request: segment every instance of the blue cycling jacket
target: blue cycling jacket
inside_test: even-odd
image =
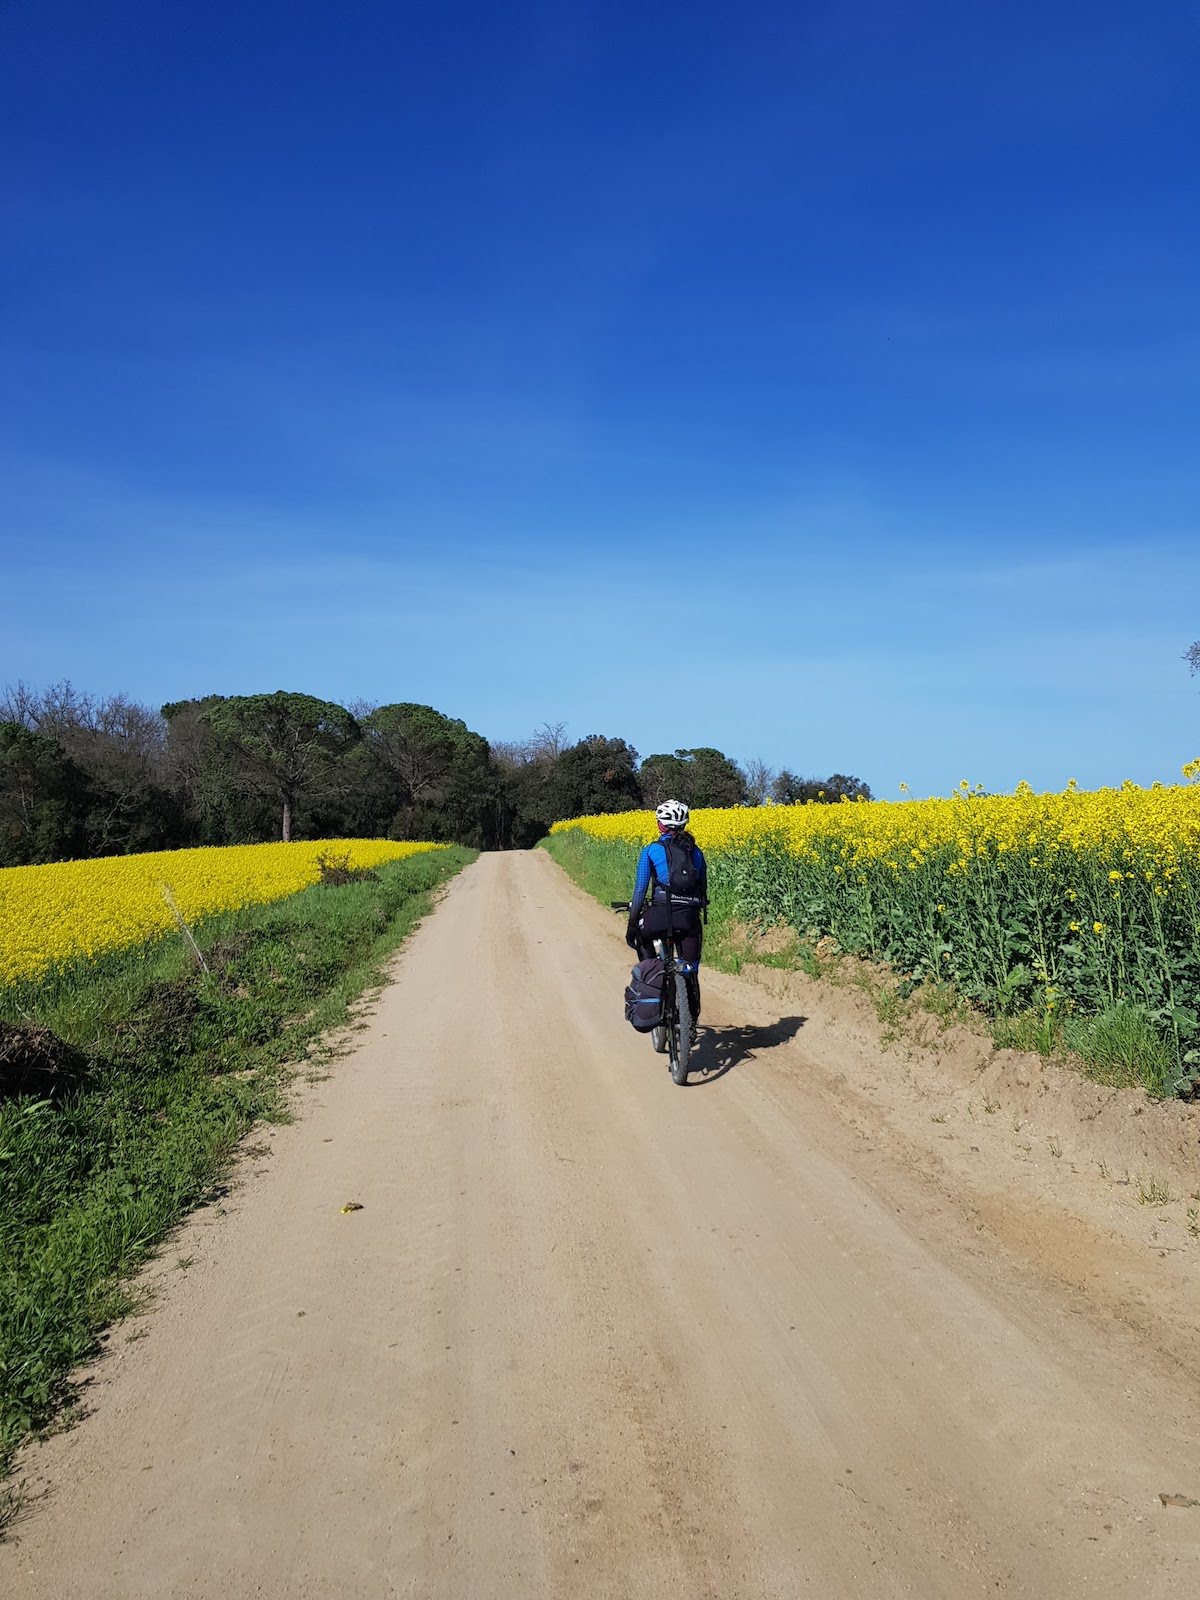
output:
[[[647,894],[653,885],[652,904],[665,904],[667,898],[665,886],[669,875],[667,852],[661,840],[657,840],[643,848],[639,857],[633,895],[630,906],[630,920],[634,921],[641,915]],[[699,875],[698,900],[702,906],[707,900],[707,868],[705,858],[699,847],[693,847],[693,859]],[[682,902],[675,896],[676,905]]]

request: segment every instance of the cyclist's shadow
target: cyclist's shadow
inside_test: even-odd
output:
[[[719,1028],[706,1027],[702,1020],[689,1065],[689,1084],[702,1084],[715,1082],[744,1061],[754,1059],[758,1052],[787,1042],[794,1038],[807,1019],[802,1015],[782,1017],[776,1022],[764,1025]]]

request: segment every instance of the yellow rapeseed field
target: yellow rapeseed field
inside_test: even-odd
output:
[[[0,869],[0,985],[37,976],[59,962],[140,943],[174,927],[171,899],[188,922],[250,904],[273,901],[298,892],[319,879],[318,856],[348,857],[354,867],[371,867],[438,847],[430,844],[376,840],[329,840],[188,849],[33,866]]]
[[[1116,790],[1082,791],[1072,784],[1060,793],[1038,794],[1024,784],[1011,796],[981,796],[963,783],[960,796],[949,799],[856,802],[693,810],[690,825],[700,847],[714,856],[751,850],[766,839],[781,841],[797,858],[824,859],[831,849],[845,868],[879,861],[898,871],[914,870],[933,852],[951,853],[945,869],[961,871],[979,855],[1040,852],[1043,860],[1062,852],[1115,851],[1118,858],[1152,869],[1165,880],[1177,873],[1180,863],[1200,861],[1200,785],[1142,788],[1129,783]],[[643,844],[658,834],[653,811],[632,811],[556,822],[551,832],[579,829],[597,839]]]
[[[802,934],[832,935],[845,950],[888,961],[898,971],[947,982],[990,1011],[1101,1016],[1132,1006],[1165,1043],[1173,1065],[1160,1076],[1163,1086],[1200,1086],[1200,784],[1120,788],[1038,794],[1025,784],[1008,796],[985,796],[964,782],[953,798],[693,811],[691,830],[712,861],[711,889],[722,910],[752,923],[789,923]],[[553,832],[577,831],[603,849],[633,857],[636,847],[657,836],[654,814],[647,810],[556,822]],[[1200,775],[1194,762],[1184,776]]]

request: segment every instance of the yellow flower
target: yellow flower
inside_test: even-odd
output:
[[[171,901],[189,924],[217,913],[288,897],[320,879],[319,856],[347,856],[354,867],[370,867],[438,847],[430,844],[379,840],[326,840],[322,841],[190,849],[0,869],[0,985],[38,976],[56,963],[141,943],[170,931],[176,926]]]
[[[979,906],[993,906],[1001,919],[1031,913],[1037,924],[1054,903],[1071,909],[1071,935],[1090,927],[1105,948],[1135,963],[1160,964],[1159,938],[1194,940],[1200,927],[1200,783],[1141,788],[1130,783],[1086,793],[1072,783],[1059,793],[1039,794],[1026,782],[1008,796],[972,794],[965,805],[961,783],[948,799],[902,799],[837,806],[751,807],[693,811],[692,830],[710,859],[713,884],[753,916],[795,916],[794,906],[821,902],[824,886],[836,882],[835,901],[880,940],[921,927],[934,905],[949,938],[962,928],[976,938]],[[599,840],[639,847],[657,836],[652,811],[564,820],[553,831],[576,829]],[[1106,897],[1119,921],[1087,923],[1084,907],[1097,914]],[[956,890],[956,903],[943,911],[942,887]]]

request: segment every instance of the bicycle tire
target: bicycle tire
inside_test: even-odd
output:
[[[676,974],[676,1017],[670,1040],[671,1074],[673,1082],[679,1086],[687,1085],[690,1058],[695,1040],[695,1028],[686,976]]]

